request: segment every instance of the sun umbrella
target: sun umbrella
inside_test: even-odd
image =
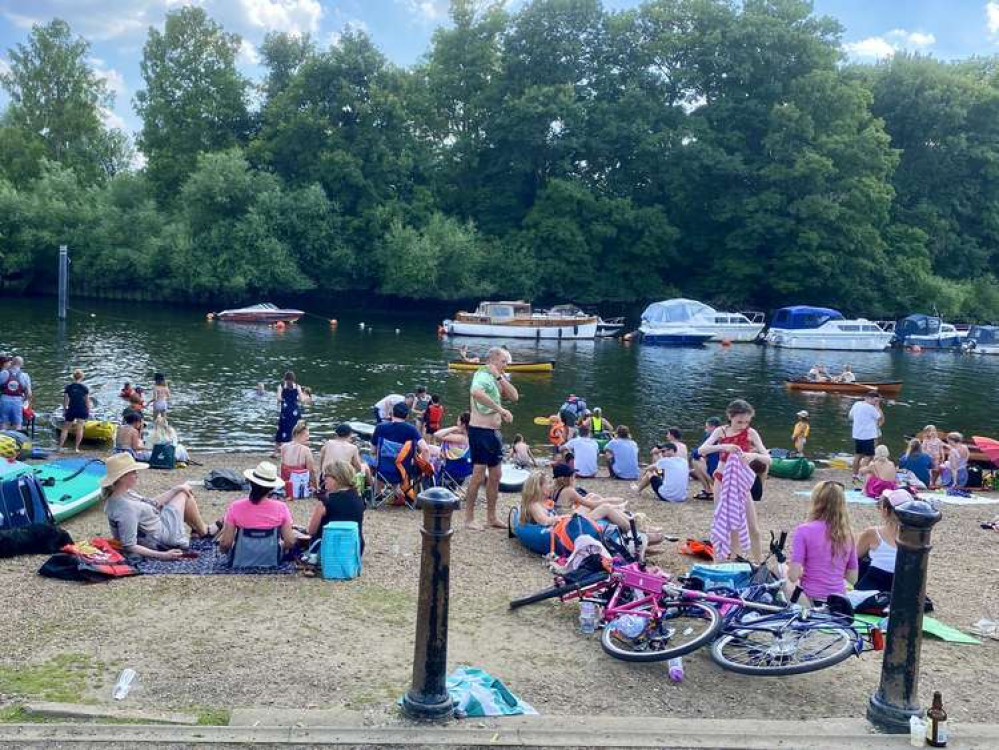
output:
[[[987,457],[995,466],[999,466],[999,441],[991,438],[978,436],[973,436],[973,442]]]

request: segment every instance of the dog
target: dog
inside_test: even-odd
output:
[[[69,533],[54,525],[36,523],[12,529],[0,531],[0,558],[9,558],[22,555],[39,554],[49,554],[57,552],[66,545],[73,544],[73,540]]]

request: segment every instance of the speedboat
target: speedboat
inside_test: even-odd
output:
[[[533,311],[530,304],[522,301],[486,301],[479,304],[474,313],[459,311],[453,319],[444,320],[442,324],[443,332],[453,336],[470,336],[546,340],[595,339],[599,317],[584,315],[569,317],[551,314],[546,311]]]
[[[705,304],[690,299],[678,298],[650,304],[643,312],[640,329],[642,340],[648,343],[662,343],[663,338],[685,338],[706,336],[705,341],[750,342],[756,340],[766,324],[762,313],[742,313],[720,312]]]
[[[793,306],[779,309],[771,324],[764,342],[776,347],[794,349],[861,351],[883,351],[889,346],[894,334],[890,323],[887,330],[877,323],[863,318],[847,319],[836,309],[805,306]]]
[[[978,354],[995,355],[999,355],[999,326],[985,325],[975,325],[970,328],[965,342],[962,347],[967,351],[970,351]]]
[[[270,303],[262,303],[242,308],[223,310],[215,316],[218,320],[229,322],[274,324],[278,322],[289,323],[294,322],[304,315],[304,311],[295,309],[282,309]]]
[[[920,314],[914,314],[900,320],[895,327],[895,344],[904,347],[911,347],[918,346],[923,349],[952,349],[959,348],[964,341],[965,335],[954,326],[943,322],[939,317]]]
[[[625,317],[604,318],[598,317],[596,336],[601,338],[606,337],[612,337],[619,334],[623,331],[625,324]],[[572,304],[565,304],[555,306],[546,311],[548,315],[572,318],[588,318],[590,315],[577,306]]]

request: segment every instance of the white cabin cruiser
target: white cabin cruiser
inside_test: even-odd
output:
[[[704,340],[739,342],[750,342],[755,340],[764,328],[765,323],[763,313],[750,313],[720,312],[705,304],[694,300],[678,298],[650,304],[644,311],[640,328],[642,340],[652,344],[672,340],[678,336],[710,337]]]
[[[612,337],[620,334],[623,330],[625,325],[625,321],[624,317],[615,317],[605,319],[599,316],[597,326],[596,337]],[[574,304],[564,304],[553,307],[546,311],[549,316],[557,316],[571,318],[586,318],[593,317]]]
[[[780,348],[855,351],[882,351],[888,348],[894,335],[893,330],[883,328],[875,322],[865,319],[846,319],[839,311],[829,308],[802,306],[780,308],[772,321],[765,339],[766,343]]]
[[[530,304],[522,301],[488,301],[480,303],[474,313],[458,312],[454,319],[444,320],[442,324],[444,331],[447,335],[546,340],[595,339],[599,318],[595,316],[568,317],[541,312],[533,312]]]

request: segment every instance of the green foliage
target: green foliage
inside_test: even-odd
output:
[[[453,300],[499,295],[581,302],[640,302],[680,294],[734,307],[806,303],[836,305],[848,313],[884,316],[936,309],[955,320],[999,318],[995,273],[999,250],[999,81],[995,58],[949,63],[903,54],[877,66],[843,66],[838,22],[815,13],[809,0],[651,0],[628,12],[608,12],[598,0],[534,0],[512,7],[502,0],[451,0],[451,24],[436,30],[426,56],[408,71],[391,65],[366,34],[349,30],[325,48],[307,36],[270,34],[260,47],[267,73],[257,84],[241,78],[234,64],[240,42],[197,7],[181,7],[148,36],[141,65],[146,87],[136,95],[146,170],[128,173],[133,156],[126,138],[100,125],[108,93],[86,63],[87,45],[59,20],[33,30],[27,42],[10,51],[11,71],[1,79],[12,100],[0,119],[0,283],[8,290],[49,289],[58,244],[73,246],[75,279],[95,294],[137,290],[157,297],[247,301],[269,294],[313,289]],[[57,87],[73,92],[65,102],[46,95]],[[251,90],[262,98],[250,114]]]

